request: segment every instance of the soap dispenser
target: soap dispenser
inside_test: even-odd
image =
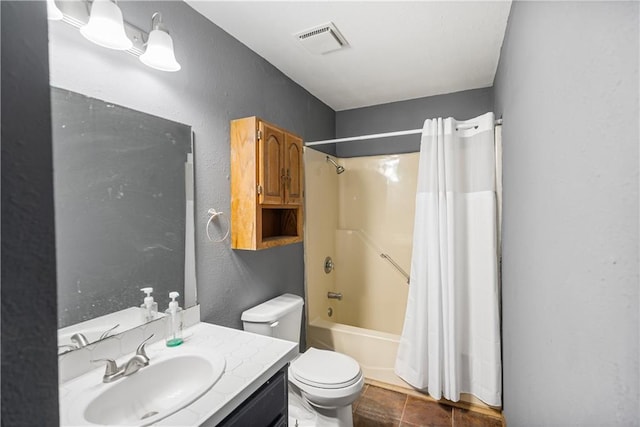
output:
[[[151,294],[153,292],[153,288],[149,287],[141,288],[142,293],[143,292],[147,294],[141,307],[141,318],[143,322],[148,322],[157,318],[158,310],[158,304],[154,300]]]
[[[183,316],[182,310],[175,299],[179,296],[179,293],[174,291],[169,293],[171,300],[169,304],[169,308],[165,311],[166,315],[166,347],[173,347],[178,346],[183,343],[182,333],[183,323],[182,314]]]

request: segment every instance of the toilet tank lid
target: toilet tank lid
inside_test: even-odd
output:
[[[287,314],[299,308],[303,305],[303,299],[299,296],[291,294],[284,294],[258,305],[243,312],[241,318],[242,321],[250,322],[263,323],[273,322],[280,319]]]

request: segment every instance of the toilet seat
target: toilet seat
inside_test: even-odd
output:
[[[362,376],[359,364],[352,358],[343,354],[332,351],[310,348],[292,362],[289,370],[292,376],[300,383],[319,389],[339,389],[348,387],[356,383],[361,380]]]

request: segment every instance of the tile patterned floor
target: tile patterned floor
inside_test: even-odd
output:
[[[354,427],[503,427],[502,419],[477,412],[441,404],[421,398],[367,384],[360,397],[353,405]]]

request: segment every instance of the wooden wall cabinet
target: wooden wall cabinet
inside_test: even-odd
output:
[[[303,240],[303,196],[304,182],[303,159],[303,143],[301,138],[286,130],[255,117],[249,117],[231,121],[230,131],[231,155],[231,248],[236,249],[256,250],[299,242]]]

